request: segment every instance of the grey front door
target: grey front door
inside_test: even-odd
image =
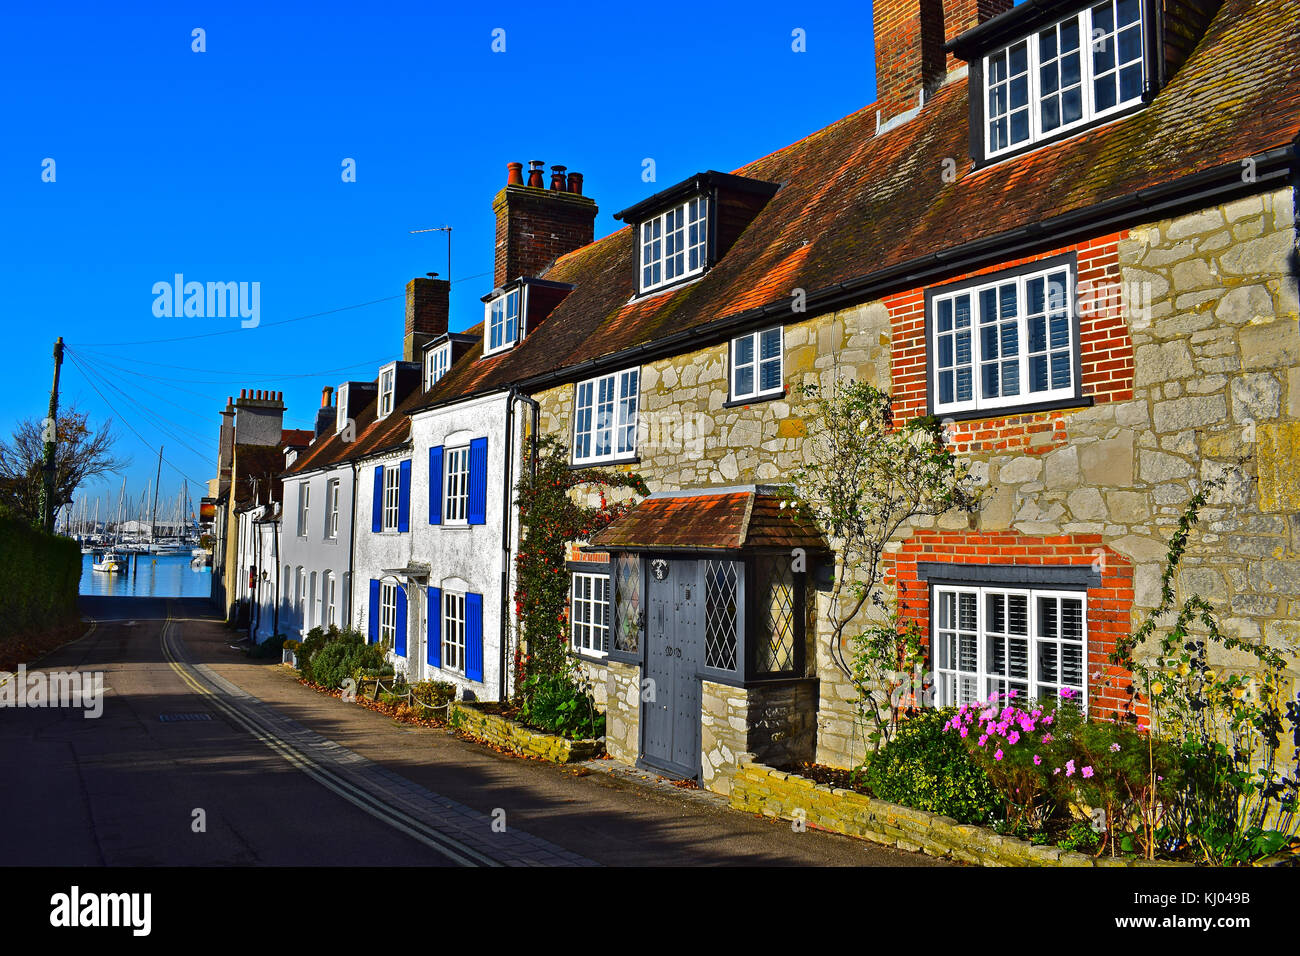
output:
[[[642,760],[652,766],[687,777],[697,776],[700,769],[701,685],[698,675],[703,645],[698,561],[651,559],[647,574],[646,664],[645,675],[654,694],[643,694],[641,721],[642,735]]]

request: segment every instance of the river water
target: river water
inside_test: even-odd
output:
[[[83,555],[80,593],[84,595],[162,597],[209,597],[211,587],[211,569],[206,567],[196,570],[191,567],[191,555],[156,555],[140,554],[130,556],[128,573],[112,573],[93,571],[91,555]]]

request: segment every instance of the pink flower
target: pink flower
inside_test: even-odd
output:
[[[1109,748],[1111,752],[1116,752],[1120,751],[1121,747],[1117,742],[1111,744]]]
[[[1059,692],[1062,699],[1069,700],[1076,696],[1076,692],[1072,689],[1068,687],[1063,687]]]
[[[1037,766],[1041,764],[1041,757],[1036,754],[1033,757],[1033,765]]]
[[[1057,767],[1058,768],[1054,768],[1053,773],[1055,775],[1059,775],[1061,771],[1061,768]]]
[[[980,736],[978,740],[978,746],[982,747],[986,744],[989,736],[985,734]]]
[[[960,737],[965,738],[968,736],[968,729],[966,726],[962,726],[959,731]]]
[[[994,755],[995,760],[1000,761],[1004,755],[1003,751],[999,748]]]
[[[1054,738],[1052,734],[1048,733],[1042,737],[1042,743],[1047,744],[1051,742]]]
[[[1073,775],[1075,771],[1075,763],[1073,759],[1066,762],[1066,773],[1067,777]]]
[[[1053,723],[1054,719],[1054,714],[1050,714],[1042,718],[1042,723],[1045,725],[1049,725]]]
[[[1020,733],[1013,731],[1007,738],[1008,744],[1013,745],[1017,743],[1020,738]]]
[[[1093,768],[1090,766],[1086,766],[1081,769],[1081,774],[1085,779],[1093,777]]]

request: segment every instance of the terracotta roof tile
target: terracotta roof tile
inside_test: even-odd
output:
[[[802,547],[813,551],[826,549],[826,543],[815,527],[805,519],[779,507],[779,496],[751,489],[652,496],[644,500],[630,512],[593,536],[590,543],[591,548],[613,550],[663,550],[684,549],[729,550]]]

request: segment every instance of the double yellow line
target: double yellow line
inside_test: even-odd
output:
[[[160,637],[162,653],[168,664],[184,683],[234,723],[328,790],[377,819],[463,866],[502,866],[499,862],[460,841],[418,821],[401,819],[402,811],[354,785],[255,722],[193,676],[192,667],[177,657],[170,644],[170,631],[175,621],[172,616],[172,605],[168,601],[166,615]]]

